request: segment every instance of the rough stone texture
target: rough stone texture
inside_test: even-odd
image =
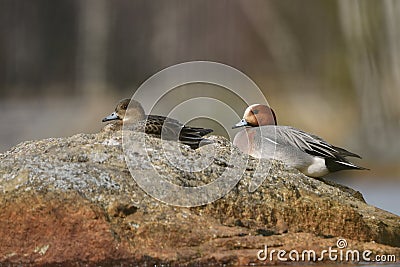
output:
[[[313,249],[317,252],[335,246],[338,237],[347,239],[348,249],[371,250],[375,254],[393,254],[400,258],[400,217],[366,204],[360,193],[336,184],[306,177],[296,170],[289,169],[278,162],[259,161],[250,157],[242,179],[231,192],[215,202],[198,207],[184,208],[166,205],[152,198],[142,191],[131,176],[124,159],[121,131],[112,131],[112,124],[97,134],[80,134],[66,138],[55,138],[25,142],[0,155],[0,263],[97,265],[139,265],[145,264],[196,265],[219,265],[276,264],[278,260],[257,261],[257,252],[266,245],[271,249],[299,250]],[[234,167],[229,159],[232,152],[238,153],[228,141],[220,137],[211,137],[216,145],[206,146],[194,151],[183,145],[166,141],[163,146],[164,153],[160,153],[162,142],[141,133],[130,133],[130,137],[139,140],[145,138],[149,156],[137,152],[132,169],[136,174],[149,175],[148,169],[153,167],[168,180],[178,185],[192,186],[208,184],[218,178],[226,169]],[[206,160],[210,166],[196,172],[181,171],[162,155],[174,154],[178,148],[186,158],[178,163],[187,168],[202,168]],[[254,193],[249,192],[249,187],[258,166],[265,181]]]

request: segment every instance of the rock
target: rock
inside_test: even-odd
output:
[[[230,154],[240,153],[223,137],[211,136],[215,143],[196,150],[174,142],[164,142],[140,133],[128,133],[133,140],[145,140],[148,155],[141,150],[134,152],[134,161],[130,161],[130,169],[137,174],[151,176],[153,168],[168,181],[177,185],[190,187],[205,185],[217,180],[224,172],[234,169],[238,162],[248,160],[241,180],[230,192],[220,199],[208,204],[195,207],[178,207],[165,204],[146,194],[133,179],[127,167],[122,147],[122,131],[115,131],[108,126],[102,132],[95,134],[80,134],[70,137],[23,142],[0,156],[0,237],[0,264],[67,264],[95,266],[125,264],[214,265],[266,264],[279,263],[277,257],[263,261],[257,260],[257,255],[266,245],[271,249],[297,250],[312,249],[318,253],[330,247],[337,248],[337,239],[346,239],[348,249],[371,250],[373,254],[388,254],[400,257],[400,217],[366,204],[360,193],[335,183],[310,178],[275,161],[257,160],[241,154],[239,159],[230,160]],[[256,178],[266,179],[253,193],[248,190]],[[185,158],[174,157],[178,150]],[[329,261],[326,254],[324,260]]]

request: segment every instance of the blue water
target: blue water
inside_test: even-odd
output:
[[[341,180],[333,179],[329,179],[331,180],[350,187],[355,190],[359,191],[363,194],[364,198],[368,204],[372,205],[400,216],[400,181],[392,180],[383,180],[377,179],[373,180],[353,179],[339,179]]]

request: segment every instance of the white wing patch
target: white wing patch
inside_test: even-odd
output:
[[[266,137],[263,138],[270,142],[276,145],[278,145],[278,143],[271,139]]]
[[[353,167],[358,167],[350,162],[338,161],[337,161],[336,160],[337,163],[348,166]]]

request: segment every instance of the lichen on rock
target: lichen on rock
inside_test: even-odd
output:
[[[141,142],[135,144],[132,140],[145,140],[146,150],[140,149],[127,166],[122,143],[122,131],[105,130],[95,134],[80,134],[70,137],[23,142],[0,156],[0,234],[3,238],[0,247],[0,262],[37,264],[78,263],[93,265],[126,263],[147,264],[271,264],[257,260],[257,252],[266,245],[289,250],[295,248],[322,250],[335,245],[338,237],[345,238],[352,249],[369,249],[375,253],[388,253],[400,256],[400,217],[367,204],[360,193],[335,183],[310,178],[275,161],[259,160],[240,154],[240,159],[232,160],[231,155],[238,151],[229,141],[221,137],[211,136],[215,143],[195,150],[178,143],[163,141],[141,133],[130,133],[132,145],[143,146]],[[214,202],[196,207],[175,207],[156,200],[143,191],[132,176],[155,172],[163,179],[176,185],[189,187],[204,186],[214,181],[240,161],[246,161],[240,180],[229,193]],[[253,193],[249,190],[252,180],[258,176],[265,180]]]

